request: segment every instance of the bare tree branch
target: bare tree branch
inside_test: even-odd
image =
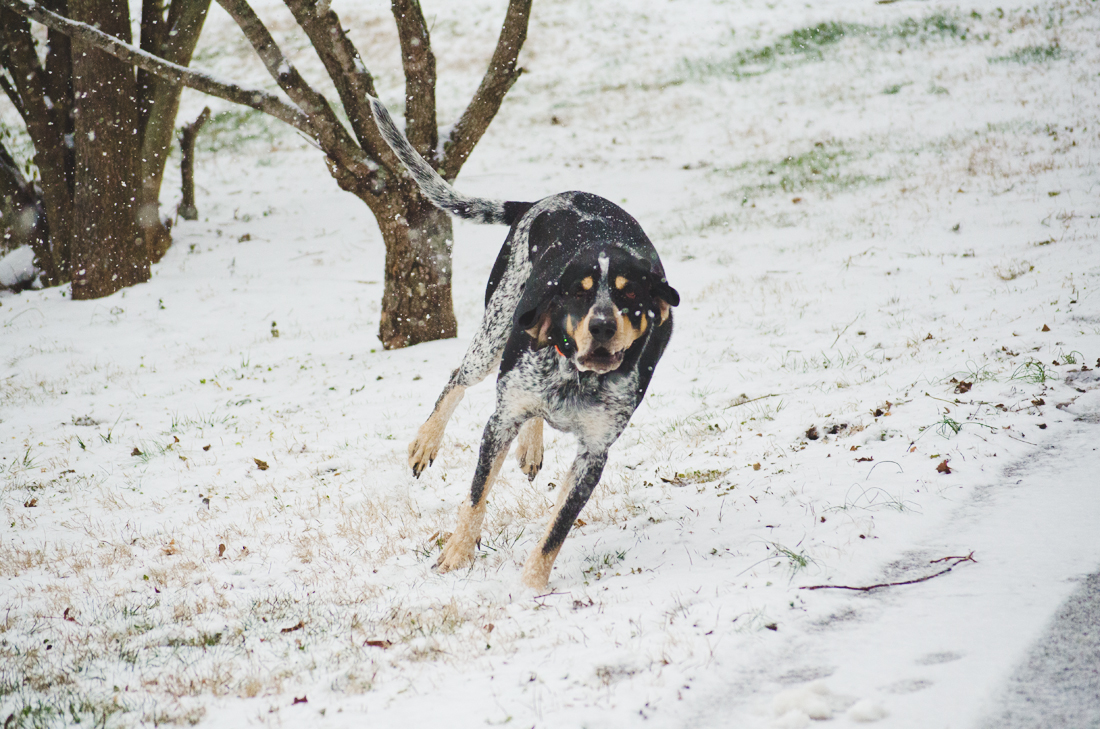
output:
[[[168,62],[86,24],[74,21],[52,12],[30,0],[0,0],[0,5],[20,15],[34,20],[52,29],[96,47],[113,56],[174,83],[183,85],[209,95],[264,112],[294,127],[311,138],[317,139],[317,134],[309,120],[301,111],[266,91],[246,88],[216,79],[211,75]]]
[[[363,180],[376,176],[378,167],[375,161],[367,159],[333,111],[325,97],[310,86],[284,55],[265,26],[245,0],[217,0],[219,4],[236,22],[261,59],[271,75],[292,100],[306,113],[315,132],[314,137],[328,156]]]
[[[436,60],[431,49],[429,32],[418,0],[391,0],[391,7],[396,23],[402,52],[401,57],[406,82],[405,99],[406,136],[416,151],[434,167],[438,164],[438,132],[436,108]]]
[[[286,4],[309,39],[335,86],[347,113],[356,137],[369,158],[382,161],[389,170],[401,169],[397,159],[392,154],[378,130],[366,99],[377,96],[373,78],[365,66],[359,53],[345,33],[335,12],[330,9],[321,11],[311,0],[286,0]]]
[[[453,181],[474,148],[499,110],[505,95],[523,71],[516,66],[518,55],[526,37],[532,0],[510,0],[509,5],[495,51],[483,80],[470,103],[454,127],[449,140],[444,145],[444,158],[438,169],[440,175],[449,181]]]

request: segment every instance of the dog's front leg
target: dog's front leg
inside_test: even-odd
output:
[[[567,535],[589,498],[600,478],[607,456],[607,451],[593,453],[582,450],[577,456],[568,473],[557,503],[544,537],[530,555],[524,567],[522,578],[525,585],[533,589],[540,590],[546,587],[553,564]]]
[[[466,566],[473,562],[475,546],[480,536],[488,496],[506,457],[511,444],[520,429],[520,421],[501,417],[498,411],[487,423],[483,435],[478,462],[469,496],[459,509],[458,520],[455,530],[444,546],[441,554],[434,567],[437,572],[446,572]]]
[[[448,422],[464,395],[467,386],[457,383],[456,370],[438,399],[431,415],[420,427],[415,438],[408,447],[409,463],[414,476],[418,478],[423,471],[435,461]]]

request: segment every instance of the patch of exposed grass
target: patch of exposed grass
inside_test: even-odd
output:
[[[224,151],[240,151],[242,146],[255,143],[271,148],[284,140],[285,125],[260,111],[248,108],[233,108],[214,114],[203,128],[197,140],[197,146],[200,153],[207,154],[214,154]]]
[[[1027,46],[1006,55],[988,58],[989,63],[1016,63],[1021,65],[1043,63],[1061,59],[1064,55],[1060,46],[1055,44],[1044,46]]]
[[[744,180],[744,184],[735,190],[735,195],[745,204],[755,197],[779,194],[794,195],[810,193],[834,194],[848,190],[860,188],[883,181],[888,178],[869,175],[852,169],[852,164],[858,160],[868,158],[853,151],[839,141],[815,142],[811,148],[798,154],[789,155],[778,161],[759,160],[747,162],[732,168],[717,169],[715,173]]]
[[[908,45],[946,38],[966,39],[968,33],[952,16],[940,13],[922,19],[908,18],[894,25],[876,26],[830,21],[795,30],[779,37],[771,45],[741,51],[730,57],[722,59],[684,60],[681,64],[681,74],[692,81],[712,77],[745,78],[760,75],[779,68],[789,68],[803,63],[823,60],[827,49],[838,45],[847,39],[861,39],[883,43],[899,40]]]
[[[1033,384],[1043,384],[1053,376],[1053,372],[1042,363],[1034,360],[1031,360],[1019,366],[1011,375],[1010,380],[1021,380]]]

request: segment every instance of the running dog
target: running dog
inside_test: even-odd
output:
[[[436,206],[456,216],[481,223],[509,225],[510,229],[488,280],[485,315],[459,367],[452,374],[428,419],[419,429],[408,450],[413,475],[418,477],[435,459],[448,421],[468,388],[484,380],[499,363],[496,410],[485,426],[470,494],[460,507],[457,524],[433,569],[441,573],[471,565],[480,535],[488,496],[513,440],[518,439],[516,455],[522,471],[532,480],[542,467],[542,423],[576,436],[579,450],[563,483],[546,532],[524,566],[523,583],[536,590],[544,588],[564,540],[602,475],[610,446],[617,440],[643,397],[672,332],[672,308],[679,304],[679,295],[668,283],[658,254],[636,219],[608,200],[585,192],[563,192],[532,203],[499,201],[468,197],[454,190],[414,150],[379,100],[370,100],[378,128],[425,195]]]

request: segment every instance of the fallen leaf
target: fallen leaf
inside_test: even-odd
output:
[[[266,462],[257,458],[253,458],[254,462],[259,470],[264,471],[268,470],[269,466]]]
[[[219,558],[223,556],[226,550],[226,544],[222,543],[218,545],[218,556]]]
[[[937,466],[936,471],[940,473],[946,474],[950,474],[952,471],[948,465],[948,461],[945,459]]]
[[[374,647],[385,649],[392,647],[392,642],[388,640],[366,640],[364,644],[365,646]]]
[[[37,506],[37,498],[32,498],[29,500],[24,502],[24,507],[29,508],[33,508]]]
[[[300,620],[297,624],[291,627],[287,628],[281,629],[280,633],[288,633],[296,631],[304,628],[304,622]]]
[[[179,550],[173,538],[169,543],[162,548],[162,552],[167,555],[172,555],[178,553]]]
[[[811,426],[805,433],[806,438],[810,440],[816,440],[820,437],[818,432],[816,426]]]
[[[873,457],[861,457],[856,459],[856,462],[868,462],[873,461]]]
[[[767,629],[773,631],[777,631],[778,627],[776,623],[770,623],[763,626]]]
[[[1051,331],[1048,325],[1044,324],[1041,330],[1043,332],[1047,332]]]
[[[212,446],[208,444],[201,449],[204,451],[209,451],[211,447]]]
[[[759,471],[762,467],[760,463],[759,462],[752,464],[753,471]]]
[[[131,456],[136,457],[140,457],[144,454],[136,447],[134,447],[131,453]]]
[[[295,697],[293,700],[292,705],[295,705],[304,703],[308,703],[308,698],[305,696],[299,698]]]
[[[969,392],[973,385],[973,382],[959,381],[955,388],[955,393],[963,394]]]

